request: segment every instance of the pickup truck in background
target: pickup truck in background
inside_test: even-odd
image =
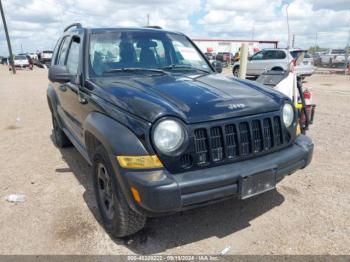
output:
[[[49,50],[45,50],[40,53],[38,57],[40,62],[43,66],[45,63],[46,67],[50,67],[53,53],[54,52]]]
[[[346,50],[344,49],[331,49],[325,54],[320,56],[321,63],[323,66],[327,65],[331,67],[339,66],[340,65],[344,65],[346,60]],[[350,60],[348,56],[347,61],[348,64]]]

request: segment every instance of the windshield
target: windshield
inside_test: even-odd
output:
[[[119,72],[127,72],[119,69],[143,69],[147,70],[152,69],[174,70],[181,71],[194,70],[212,72],[212,71],[202,56],[185,36],[177,34],[161,32],[143,32],[127,31],[117,32],[99,33],[91,34],[89,51],[90,63],[90,71],[97,76]]]

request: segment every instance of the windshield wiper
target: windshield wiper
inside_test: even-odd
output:
[[[190,66],[175,64],[171,64],[173,65],[169,65],[164,67],[158,68],[161,69],[170,69],[168,70],[176,69],[193,70],[200,71],[204,73],[209,74],[210,72],[210,71],[194,67]]]
[[[133,68],[129,67],[131,68],[117,68],[105,71],[102,73],[106,73],[123,72],[129,72],[142,71],[146,71],[160,73],[164,74],[169,75],[169,73],[161,69],[145,68]]]

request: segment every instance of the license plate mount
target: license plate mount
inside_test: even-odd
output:
[[[246,199],[265,192],[268,191],[272,190],[276,188],[276,175],[274,171],[272,170],[266,170],[255,174],[243,177],[240,178],[239,182],[239,186],[240,198],[242,199]]]

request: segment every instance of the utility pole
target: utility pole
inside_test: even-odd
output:
[[[295,34],[293,34],[292,41],[292,48],[296,47],[295,46]]]
[[[317,50],[317,46],[318,38],[318,32],[316,32],[315,37],[315,43],[314,54]]]
[[[289,50],[290,44],[290,32],[289,19],[288,10],[289,4],[287,4],[286,8],[287,22],[288,36],[287,50],[288,48]]]
[[[150,26],[150,15],[148,12],[147,17],[147,26]]]
[[[345,63],[345,75],[346,73],[346,69],[348,69],[348,74],[350,74],[350,68],[349,57],[349,53],[350,37],[350,31],[349,29],[349,34],[347,43],[346,48]]]
[[[16,74],[16,71],[14,65],[12,50],[9,36],[7,26],[5,17],[1,0],[0,1],[0,10],[2,18],[3,24],[4,29],[7,41],[9,53],[10,59],[9,57],[9,62],[12,68],[13,75],[14,74]]]

